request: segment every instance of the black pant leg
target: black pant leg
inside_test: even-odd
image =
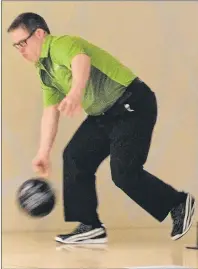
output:
[[[126,102],[130,106],[130,110],[128,110],[115,120],[110,135],[111,142],[110,149],[110,159],[112,178],[115,184],[140,206],[159,221],[163,221],[172,208],[183,200],[185,199],[185,194],[177,191],[171,186],[167,184],[155,176],[145,170],[143,166],[147,159],[151,142],[153,130],[156,122],[157,114],[157,105],[155,95],[150,91],[145,90],[145,95],[139,99],[139,103],[134,103],[134,95]]]
[[[105,127],[99,125],[95,117],[88,117],[82,124],[76,132],[64,150],[63,157],[63,170],[64,184],[63,188],[64,202],[64,211],[65,221],[83,222],[85,223],[94,222],[98,219],[97,210],[98,203],[95,182],[95,172],[100,164],[109,154],[109,140],[103,129]]]

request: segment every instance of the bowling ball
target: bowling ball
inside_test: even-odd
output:
[[[17,199],[19,207],[27,214],[30,216],[35,217],[43,217],[48,215],[53,209],[55,205],[56,199],[55,193],[52,187],[48,181],[44,179],[40,178],[31,178],[33,179],[26,180],[19,188],[17,194]]]

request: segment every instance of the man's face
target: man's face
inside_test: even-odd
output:
[[[38,29],[29,33],[27,30],[21,27],[20,27],[10,32],[13,43],[14,46],[26,60],[36,63],[39,59],[41,51],[42,44],[44,39],[45,35],[44,31],[42,29]]]

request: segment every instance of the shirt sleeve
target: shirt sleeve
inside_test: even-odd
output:
[[[42,86],[43,99],[43,103],[44,107],[49,107],[47,106],[55,105],[59,103],[64,99],[65,95],[61,92],[57,91],[55,88],[51,87],[46,87]]]
[[[64,65],[69,69],[71,70],[71,66],[72,60],[76,55],[81,54],[87,54],[84,47],[83,48],[83,43],[82,43],[80,38],[79,37],[69,36],[62,36],[55,40],[54,43],[51,49],[51,54],[53,58],[53,60],[59,64],[63,64]]]

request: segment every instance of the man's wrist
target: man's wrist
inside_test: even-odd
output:
[[[50,151],[49,150],[39,149],[38,154],[38,155],[46,157],[49,157],[50,155]]]

